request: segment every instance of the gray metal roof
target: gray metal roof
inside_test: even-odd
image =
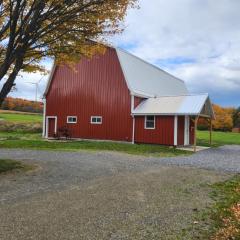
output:
[[[121,49],[117,48],[116,47],[116,51],[124,74],[128,87],[132,94],[139,95],[144,95],[150,97],[158,96],[175,95],[179,95],[188,94],[188,91],[184,82],[168,73],[153,65],[148,63],[141,59]]]
[[[153,65],[121,49],[113,47],[116,50],[119,60],[126,82],[131,94],[139,96],[147,97],[151,97],[171,95],[179,95],[188,94],[188,91],[184,82],[168,73]],[[55,69],[56,65],[54,62],[44,94],[46,97]]]
[[[153,98],[149,98],[145,100],[133,110],[132,114],[135,115],[190,115],[194,116],[199,115],[206,116],[214,118],[214,115],[211,104],[208,94],[201,94],[197,95],[190,95],[172,96],[168,96]]]

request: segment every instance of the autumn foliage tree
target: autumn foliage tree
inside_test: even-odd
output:
[[[3,82],[0,92],[0,105],[11,90],[15,84],[15,80],[20,71],[32,72],[41,70],[44,71],[43,67],[39,65],[41,60],[46,57],[55,58],[58,64],[64,63],[69,64],[76,63],[82,56],[91,57],[95,52],[104,52],[104,47],[96,42],[105,40],[106,36],[121,32],[123,28],[121,23],[125,16],[128,8],[136,6],[136,0],[0,0],[0,81]]]
[[[7,97],[2,104],[2,105],[0,108],[0,109],[7,110],[11,110],[24,112],[41,113],[43,112],[43,106],[41,102],[37,102],[24,99],[18,98]]]
[[[238,107],[233,113],[233,125],[234,127],[238,127],[239,129],[240,125],[240,107]]]
[[[213,128],[214,130],[227,131],[231,131],[233,127],[233,120],[232,116],[234,111],[234,108],[225,108],[215,104],[213,104],[213,109],[215,114],[215,118],[216,118],[213,122]],[[200,129],[204,130],[208,129],[209,125],[205,118],[201,118],[198,123],[199,130]]]

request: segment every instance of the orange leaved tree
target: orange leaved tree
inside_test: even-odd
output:
[[[213,108],[215,115],[215,119],[213,122],[213,128],[214,130],[227,131],[231,131],[233,127],[233,120],[232,116],[235,109],[233,108],[222,107],[218,105],[214,104],[213,103]],[[206,130],[209,128],[209,124],[207,120],[204,118],[200,118],[198,124],[198,128],[201,130]]]

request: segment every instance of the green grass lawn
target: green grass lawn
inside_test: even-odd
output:
[[[155,145],[139,144],[132,145],[132,144],[125,143],[94,141],[66,141],[68,142],[60,141],[48,141],[41,139],[41,134],[13,133],[0,133],[0,138],[5,140],[0,141],[0,148],[13,148],[32,149],[53,150],[78,151],[82,150],[103,151],[113,151],[120,152],[137,155],[142,155],[155,156],[168,157],[180,155],[187,155],[191,153],[184,151],[175,149],[171,147]]]
[[[224,240],[232,239],[240,240],[240,230],[239,232],[240,226],[240,175],[237,175],[229,180],[221,182],[216,183],[211,186],[212,190],[211,195],[210,195],[214,202],[212,206],[207,210],[201,213],[201,217],[200,221],[208,222],[207,226],[199,228],[199,231],[202,237],[198,239]]]
[[[235,144],[240,145],[240,133],[224,132],[218,132],[214,131],[212,134],[212,146],[218,146],[230,144]],[[198,131],[197,134],[197,144],[200,145],[205,146],[209,146],[209,132],[207,131]]]
[[[6,172],[14,170],[30,170],[32,167],[30,165],[26,165],[19,161],[12,160],[6,159],[0,159],[0,174],[4,172]]]
[[[31,114],[33,115],[27,114],[9,113],[6,112],[6,113],[1,112],[0,115],[0,123],[3,120],[7,122],[14,123],[37,123],[42,122],[42,115],[40,114]]]
[[[5,131],[0,132],[0,148],[14,148],[58,150],[66,150],[71,151],[86,150],[101,151],[99,150],[124,152],[130,154],[147,155],[160,156],[165,157],[189,154],[191,153],[164,146],[142,144],[140,145],[136,144],[134,145],[122,143],[106,142],[80,141],[70,141],[66,142],[58,141],[46,141],[42,139],[40,133],[33,133],[36,132],[41,132],[41,127],[42,115],[38,114],[13,113],[6,111],[0,111],[0,123],[6,124],[11,123],[15,125],[5,129]],[[213,132],[213,146],[218,146],[226,144],[240,144],[240,134],[234,133]],[[209,146],[209,131],[198,131],[197,135],[198,139],[198,145]],[[37,131],[31,128],[36,124],[38,124]],[[26,128],[22,128],[24,126],[29,126]]]

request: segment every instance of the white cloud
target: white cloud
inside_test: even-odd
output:
[[[161,67],[186,81],[188,88],[193,92],[209,92],[212,97],[214,102],[226,105],[240,105],[240,13],[239,15],[240,4],[239,0],[163,0],[140,0],[140,10],[130,10],[126,20],[126,29],[122,35],[114,37],[111,41],[116,44],[149,61]],[[13,95],[34,99],[34,86],[27,85],[28,80],[35,81],[41,76],[37,75],[24,75],[24,81],[17,80],[17,85],[18,91]]]
[[[236,0],[221,0],[217,1],[209,0],[140,0],[140,10],[130,10],[129,14],[126,21],[127,28],[123,34],[112,39],[113,42],[129,50],[133,53],[161,67],[186,81],[189,89],[194,92],[209,92],[215,102],[225,105],[240,105],[240,73],[240,17],[239,13],[240,5],[240,1]]]
[[[10,96],[24,98],[24,99],[35,100],[36,90],[36,85],[32,83],[38,83],[37,99],[40,100],[44,92],[48,77],[48,75],[43,75],[42,73],[36,72],[38,73],[20,73],[16,80],[16,88],[10,94]],[[47,60],[42,63],[46,68],[49,72],[50,70],[52,65],[52,61],[51,60]]]

